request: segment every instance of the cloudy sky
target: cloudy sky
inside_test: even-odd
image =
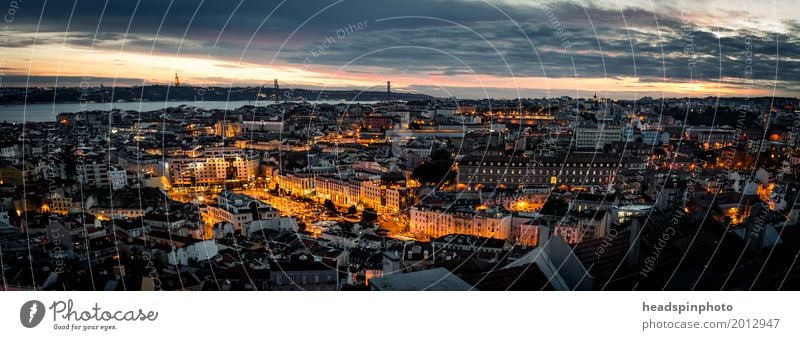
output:
[[[173,0],[22,0],[4,8],[6,29],[0,31],[0,66],[3,73],[1,86],[76,86],[83,80],[92,85],[141,85],[169,83],[177,72],[186,85],[271,86],[274,77],[285,87],[380,90],[389,79],[395,88],[446,97],[472,98],[495,97],[590,96],[595,94],[621,98],[695,96],[796,96],[800,87],[800,24],[796,0],[726,1],[573,0],[557,1],[513,0]]]

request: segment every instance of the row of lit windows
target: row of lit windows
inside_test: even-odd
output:
[[[616,163],[549,163],[543,163],[539,164],[535,163],[517,162],[513,162],[509,165],[505,162],[486,162],[470,161],[465,165],[478,166],[498,166],[507,167],[505,166],[514,167],[582,167],[606,167],[627,166],[623,163],[618,164]]]
[[[538,176],[533,176],[501,178],[490,176],[475,176],[468,179],[473,182],[482,183],[547,183],[554,184],[558,182],[587,182],[585,183],[601,182],[605,180],[608,176],[572,175],[565,175],[561,176],[552,176],[548,177]]]
[[[570,170],[516,170],[512,169],[509,174],[513,175],[570,175]],[[499,170],[495,171],[494,169],[481,169],[480,173],[485,174],[506,174],[509,172],[506,170]],[[605,175],[609,174],[609,170],[599,170],[599,174],[598,174],[598,170],[592,170],[591,173],[587,170],[586,175]],[[571,170],[572,175],[584,175],[584,170]],[[479,173],[476,171],[472,171],[472,169],[467,170],[467,174],[471,175]]]

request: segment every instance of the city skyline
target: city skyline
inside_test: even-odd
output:
[[[4,295],[0,327],[9,339],[33,336],[138,338],[150,334],[205,339],[264,333],[271,337],[335,338],[364,333],[394,340],[420,334],[433,338],[509,338],[522,336],[672,339],[679,334],[783,338],[795,333],[793,292],[800,291],[800,25],[798,0],[740,1],[692,0],[8,0],[0,9],[0,295]],[[409,331],[399,330],[396,314],[425,319]]]
[[[339,0],[311,2],[175,1],[10,2],[4,18],[0,108],[0,290],[79,290],[140,291],[171,290],[263,291],[578,290],[783,290],[800,288],[800,101],[799,23],[791,18],[789,1],[735,8],[716,3],[669,3],[590,1],[412,1],[400,3]]]
[[[767,96],[797,96],[800,62],[790,57],[800,50],[800,24],[792,19],[789,0],[731,10],[721,3],[701,4],[694,2],[664,3],[634,2],[623,5],[608,1],[551,1],[531,3],[520,1],[433,1],[421,5],[379,4],[349,0],[294,3],[241,1],[228,3],[189,1],[123,3],[100,1],[53,2],[25,1],[6,22],[2,86],[78,86],[83,81],[93,85],[118,86],[168,84],[177,72],[185,84],[196,86],[269,86],[276,77],[287,88],[381,90],[388,79],[397,91],[416,92],[441,97],[477,98],[584,97],[598,96],[631,99],[644,97]]]

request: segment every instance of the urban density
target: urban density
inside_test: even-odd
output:
[[[800,107],[796,99],[750,98],[651,99],[621,100],[600,97],[509,100],[431,99],[396,101],[387,85],[384,101],[320,103],[274,99],[227,110],[184,105],[145,112],[117,110],[58,113],[53,121],[2,124],[0,183],[3,289],[12,290],[394,290],[440,289],[483,290],[775,289],[797,284],[800,273],[792,255],[800,246],[798,191]]]
[[[795,0],[730,5],[720,1],[424,0],[55,1],[17,0],[6,3],[0,35],[0,291],[575,291],[799,290],[800,284],[800,33]],[[26,328],[34,319],[37,304],[30,301],[20,315]]]

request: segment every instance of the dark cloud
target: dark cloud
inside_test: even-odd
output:
[[[800,44],[796,41],[786,40],[789,35],[780,36],[764,31],[724,31],[724,37],[703,27],[693,27],[683,31],[680,22],[667,18],[661,18],[657,27],[650,13],[651,22],[645,21],[646,16],[639,11],[633,16],[625,15],[629,27],[623,25],[622,16],[618,13],[616,22],[610,19],[616,14],[593,9],[590,13],[592,24],[575,20],[576,14],[563,13],[557,16],[571,19],[560,23],[563,33],[556,31],[557,27],[546,22],[542,13],[533,13],[518,25],[509,21],[476,22],[471,25],[472,32],[457,26],[437,27],[422,25],[412,28],[377,30],[361,33],[341,40],[322,56],[315,59],[315,63],[342,65],[352,62],[356,65],[378,66],[395,65],[409,72],[440,72],[444,74],[469,74],[473,72],[499,76],[533,76],[564,77],[650,78],[678,81],[700,80],[705,81],[750,77],[757,80],[774,80],[783,81],[798,79],[798,61],[787,58],[777,59],[781,55],[793,56],[800,52]],[[302,62],[303,54],[288,58],[294,62]],[[561,48],[566,41],[569,45],[568,49]],[[530,46],[529,37],[536,49]]]
[[[380,1],[368,0],[314,0],[310,1],[240,0],[222,1],[178,0],[127,1],[79,0],[71,18],[74,1],[54,1],[26,0],[11,28],[20,32],[41,32],[37,43],[61,43],[68,24],[67,44],[86,47],[117,49],[125,42],[125,50],[146,52],[153,48],[155,53],[209,56],[219,60],[237,60],[241,55],[246,62],[267,64],[274,59],[284,62],[339,67],[352,63],[346,70],[360,73],[359,66],[386,68],[403,73],[451,75],[480,74],[506,77],[512,75],[526,77],[633,78],[661,81],[718,81],[726,85],[747,86],[750,79],[759,86],[776,85],[779,89],[796,90],[800,72],[800,22],[785,23],[789,32],[778,34],[764,30],[749,31],[722,27],[701,27],[676,17],[640,9],[611,10],[568,3],[549,3],[547,7],[496,5],[502,12],[480,1],[429,0]],[[337,30],[366,20],[370,28],[342,37],[337,37]],[[34,43],[31,33],[9,38],[6,47],[22,47]],[[331,37],[336,41],[321,52],[317,47]]]
[[[42,76],[8,75],[2,77],[0,85],[10,87],[24,87],[27,85],[30,87],[35,87],[39,84],[47,84],[48,86],[69,87],[80,87],[82,82],[87,82],[89,86],[96,87],[102,85],[109,86],[113,84],[120,86],[133,86],[142,84],[144,80],[135,78],[119,78],[99,77],[65,76]]]

